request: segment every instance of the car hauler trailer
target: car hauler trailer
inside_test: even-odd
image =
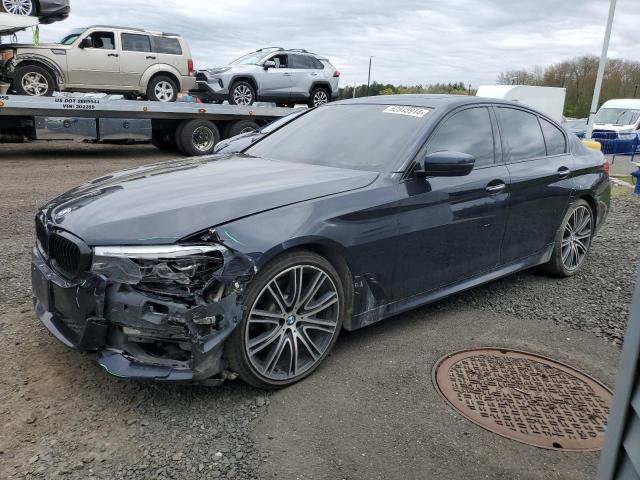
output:
[[[134,141],[150,141],[160,149],[178,151],[186,155],[203,155],[211,153],[219,140],[255,129],[290,113],[292,109],[261,106],[247,106],[204,104],[181,102],[170,103],[115,99],[110,96],[99,97],[94,95],[71,94],[52,97],[38,97],[7,95],[0,95],[0,143],[46,140],[71,140],[95,142]]]

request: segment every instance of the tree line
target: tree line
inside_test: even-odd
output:
[[[594,56],[583,56],[557,63],[544,68],[536,67],[530,70],[512,70],[501,73],[497,79],[499,84],[531,85],[566,88],[566,97],[564,113],[566,117],[584,118],[588,116],[594,91],[599,59]],[[607,63],[603,80],[599,106],[606,101],[615,98],[636,98],[640,93],[640,62],[617,59],[610,59]]]
[[[347,86],[339,89],[339,98],[342,99],[357,97],[400,94],[447,94],[470,95],[475,95],[476,90],[467,86],[463,82],[451,83],[439,83],[424,85],[415,85],[411,86],[387,84],[373,82],[368,88],[366,84],[355,86]]]

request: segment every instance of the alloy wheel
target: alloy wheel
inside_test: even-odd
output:
[[[250,105],[253,100],[253,95],[249,87],[245,85],[240,85],[235,88],[233,92],[233,96],[234,100],[237,105]]]
[[[215,136],[212,130],[205,126],[200,126],[195,129],[192,135],[192,142],[195,148],[200,151],[205,152],[211,149],[215,142]]]
[[[270,280],[257,297],[250,311],[245,327],[244,346],[248,359],[255,370],[262,376],[272,380],[289,380],[302,375],[321,361],[336,334],[340,310],[339,298],[336,286],[329,275],[323,269],[310,265],[296,265],[283,271]]]
[[[168,102],[172,100],[174,95],[174,87],[167,81],[161,81],[156,84],[154,91],[155,96],[159,101],[164,102]]]
[[[49,84],[46,78],[41,74],[37,72],[30,72],[22,76],[21,83],[23,89],[28,95],[35,96],[40,96],[45,95],[49,88]]]
[[[314,106],[318,106],[323,105],[328,103],[328,98],[327,93],[323,90],[319,90],[314,94],[313,101]]]
[[[589,249],[592,233],[592,216],[590,211],[585,205],[580,205],[571,214],[566,224],[563,234],[561,245],[561,256],[563,264],[567,270],[571,271],[577,269],[582,263]]]
[[[2,5],[5,11],[10,14],[18,15],[23,16],[27,16],[32,15],[33,11],[33,0],[2,0]]]

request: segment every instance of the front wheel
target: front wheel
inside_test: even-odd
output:
[[[299,251],[282,255],[269,263],[252,281],[245,294],[243,319],[234,331],[225,347],[225,354],[231,368],[246,382],[259,388],[281,388],[299,381],[312,373],[326,357],[338,338],[346,311],[344,287],[337,271],[326,259],[310,251]]]
[[[35,6],[35,0],[1,0],[0,5],[0,10],[10,14],[22,16],[34,16],[37,14]]]
[[[168,76],[160,75],[152,78],[147,88],[147,96],[149,100],[163,102],[175,102],[177,99],[178,87],[173,79]]]
[[[18,95],[39,96],[52,96],[55,88],[55,81],[52,74],[46,69],[37,65],[25,65],[27,66],[18,67],[15,72],[13,81],[15,90]]]
[[[236,81],[232,86],[229,93],[229,103],[233,105],[237,105],[248,106],[253,104],[256,100],[256,94],[255,90],[251,84],[245,81]]]
[[[569,209],[555,237],[552,255],[548,263],[543,266],[546,271],[557,276],[566,277],[576,274],[582,267],[589,251],[595,226],[593,212],[590,206],[586,201],[579,199]]]

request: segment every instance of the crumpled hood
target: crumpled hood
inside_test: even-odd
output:
[[[190,234],[246,216],[300,202],[367,186],[377,178],[379,173],[269,160],[241,155],[235,156],[216,155],[161,163],[117,172],[100,178],[76,188],[49,202],[42,209],[49,222],[78,236],[90,245],[173,243]]]

